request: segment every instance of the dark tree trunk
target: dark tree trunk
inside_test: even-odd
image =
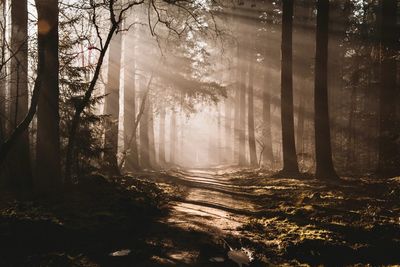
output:
[[[6,115],[6,104],[5,106],[6,100],[6,70],[4,62],[5,58],[5,53],[4,49],[1,49],[0,53],[0,110],[0,142],[3,143],[6,138],[6,119],[5,121]],[[5,24],[6,7],[4,1],[5,0],[0,0],[0,21],[4,26]],[[6,34],[6,27],[2,27],[0,34],[0,43],[1,47],[4,47]]]
[[[109,116],[106,121],[105,126],[105,143],[104,162],[107,173],[118,174],[119,172],[117,159],[118,147],[118,137],[119,133],[118,129],[119,119],[119,99],[120,81],[121,59],[121,41],[122,43],[121,33],[114,35],[114,36],[110,44],[108,68],[108,78],[105,90],[106,96],[104,106],[104,113]]]
[[[148,103],[149,107],[148,111],[149,113],[148,136],[149,134],[149,156],[150,164],[152,168],[156,168],[157,166],[156,154],[155,147],[155,141],[154,126],[154,122],[153,105],[150,99],[149,99]]]
[[[292,63],[293,59],[292,42],[293,20],[293,0],[283,0],[282,14],[282,47],[281,49],[282,55],[281,86],[281,113],[282,135],[283,168],[282,173],[292,175],[298,175],[299,173],[296,151],[295,145],[293,105],[293,68]]]
[[[41,91],[38,103],[37,118],[36,173],[35,185],[39,191],[45,192],[49,192],[53,191],[60,186],[62,181],[61,174],[60,152],[59,105],[59,82],[58,35],[58,16],[59,12],[57,0],[36,0],[36,5],[38,13],[38,54],[42,53],[44,57],[39,57],[40,72],[38,76],[42,77],[40,86]],[[44,62],[40,62],[42,58]]]
[[[159,136],[159,163],[161,167],[165,167],[166,162],[165,155],[165,125],[166,113],[165,106],[162,106],[160,112],[160,118],[159,125],[160,123]]]
[[[147,169],[151,167],[149,149],[149,129],[148,131],[149,125],[149,106],[148,102],[146,103],[145,104],[144,111],[142,117],[140,121],[140,168]],[[144,86],[143,85],[142,90],[144,90]],[[142,98],[144,97],[143,95]]]
[[[239,53],[239,49],[238,47],[236,70],[236,80],[234,102],[234,133],[233,150],[233,154],[234,162],[238,162],[239,164],[239,138],[240,132],[239,127],[240,123],[240,64]]]
[[[315,80],[314,104],[315,116],[315,142],[316,164],[316,177],[322,179],[334,179],[338,178],[333,165],[331,148],[330,127],[328,96],[327,79],[328,55],[329,16],[329,0],[318,0],[317,7],[317,21],[316,44]]]
[[[246,147],[245,143],[246,139],[246,135],[245,131],[246,127],[245,123],[246,123],[246,82],[245,83],[246,75],[246,71],[245,60],[242,60],[245,62],[241,62],[240,66],[239,77],[239,93],[240,91],[239,98],[239,129],[238,127],[239,135],[239,165],[244,167],[247,163],[246,162]],[[241,48],[239,44],[239,60],[242,55],[240,54],[244,51],[242,51],[242,46]]]
[[[138,169],[138,155],[136,133],[135,127],[136,113],[136,79],[135,81],[136,73],[135,52],[134,45],[128,42],[129,38],[125,38],[125,48],[129,47],[127,45],[134,47],[131,49],[125,49],[125,54],[124,83],[124,148],[127,154],[124,167],[125,171],[133,171]]]
[[[227,163],[231,161],[232,159],[232,148],[233,144],[232,139],[232,103],[231,101],[228,97],[225,101],[224,109],[225,117],[225,143],[224,158],[224,162]]]
[[[11,38],[11,51],[16,54],[11,61],[10,100],[9,118],[10,126],[10,131],[13,131],[24,119],[28,111],[28,78],[27,74],[28,58],[28,43],[27,45],[28,32],[27,28],[28,24],[27,0],[21,0],[19,1],[12,1],[11,6],[11,17],[12,21]],[[32,189],[32,177],[30,157],[29,128],[26,128],[19,136],[9,154],[7,166],[8,170],[7,174],[8,178],[8,185],[15,189],[24,190]]]
[[[298,112],[296,138],[297,152],[300,157],[303,158],[305,153],[304,148],[304,134],[305,114],[305,101],[304,96],[300,96]],[[300,161],[304,162],[304,158]]]
[[[254,65],[253,50],[251,47],[251,51],[249,53],[249,77],[248,84],[248,135],[249,135],[248,139],[250,158],[250,165],[254,167],[258,165],[256,147],[255,133],[254,118],[254,90],[253,86],[254,80]]]
[[[171,114],[170,129],[170,157],[169,161],[171,165],[173,165],[175,164],[175,160],[176,142],[176,137],[177,139],[176,130],[176,115],[175,110],[172,110]]]
[[[380,114],[379,149],[378,173],[387,176],[394,176],[400,174],[400,157],[399,144],[396,143],[396,139],[399,139],[399,130],[400,124],[396,114],[396,108],[399,104],[399,94],[396,82],[397,69],[395,57],[399,48],[398,41],[398,29],[396,24],[397,16],[397,1],[391,0],[382,0],[381,45],[382,52],[381,67],[381,85],[379,98],[380,102],[379,110]]]

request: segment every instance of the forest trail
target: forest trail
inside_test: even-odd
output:
[[[175,174],[185,185],[186,190],[185,195],[182,199],[173,201],[171,204],[172,211],[167,220],[169,224],[184,228],[193,229],[198,231],[211,232],[215,235],[223,237],[229,235],[240,236],[238,229],[243,226],[243,222],[247,221],[252,213],[256,212],[256,208],[250,200],[250,194],[243,192],[245,188],[234,185],[228,176],[222,175],[217,171],[195,170],[190,170]]]

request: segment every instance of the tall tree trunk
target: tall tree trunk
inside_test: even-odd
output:
[[[382,51],[381,72],[380,104],[379,109],[380,115],[379,150],[378,171],[381,175],[390,176],[394,176],[400,174],[400,159],[399,144],[395,143],[399,136],[398,130],[400,126],[399,120],[396,116],[396,107],[398,106],[399,94],[396,82],[397,69],[395,56],[398,50],[398,41],[397,14],[397,1],[387,0],[382,0],[381,47]]]
[[[124,65],[124,132],[124,149],[128,152],[126,159],[124,167],[125,171],[133,171],[138,169],[138,155],[136,133],[135,126],[134,126],[136,118],[136,82],[135,78],[136,76],[135,53],[134,44],[128,43],[129,38],[125,38]],[[127,49],[128,45],[134,47],[131,49]],[[131,137],[132,140],[130,144]]]
[[[225,144],[224,157],[224,161],[225,163],[229,163],[231,161],[232,157],[232,144],[233,146],[232,139],[232,103],[230,98],[226,98],[224,108],[225,120]]]
[[[282,135],[283,170],[282,171],[283,174],[298,175],[299,173],[296,151],[295,145],[293,105],[293,68],[292,64],[293,58],[292,44],[293,22],[293,11],[294,5],[292,0],[283,0],[282,14],[282,44],[281,46],[282,54],[281,87],[281,113]]]
[[[171,165],[174,165],[175,163],[176,142],[177,135],[176,134],[176,115],[175,110],[172,110],[171,114],[170,127],[170,157],[169,161]]]
[[[28,111],[28,76],[27,72],[28,62],[28,29],[28,13],[26,0],[11,1],[11,17],[12,21],[11,38],[11,50],[15,55],[11,61],[10,108],[9,118],[10,124],[10,130],[14,130],[24,119]],[[8,169],[9,185],[16,189],[24,190],[32,188],[32,178],[30,158],[29,127],[23,131],[10,152],[7,165]]]
[[[304,138],[305,110],[305,101],[304,96],[300,96],[298,112],[296,139],[297,151],[301,158],[301,162],[304,162],[304,152],[305,154],[304,147]]]
[[[316,44],[315,79],[314,105],[315,115],[315,142],[316,164],[316,178],[327,179],[334,179],[338,178],[333,165],[331,148],[330,127],[328,96],[327,79],[328,55],[329,16],[329,0],[318,0],[317,7],[317,23]]]
[[[6,69],[4,59],[5,61],[5,48],[4,50],[6,39],[6,27],[2,27],[0,34],[0,44],[1,48],[0,55],[0,142],[3,143],[6,138],[6,104],[5,106],[6,100]],[[6,23],[5,19],[6,13],[6,9],[5,0],[0,0],[0,22],[3,26]]]
[[[105,128],[105,147],[104,160],[106,171],[112,174],[118,174],[119,172],[117,159],[118,147],[118,141],[119,133],[118,129],[119,121],[119,101],[120,81],[121,59],[121,55],[122,33],[115,34],[110,44],[108,68],[108,78],[105,90],[106,96],[104,106],[104,113],[109,116],[106,121]]]
[[[159,133],[159,163],[161,167],[165,167],[166,162],[165,155],[165,124],[166,114],[166,110],[164,105],[162,105],[160,109],[162,110],[160,110]]]
[[[245,128],[246,118],[245,119],[246,113],[246,81],[245,83],[246,75],[246,67],[244,63],[246,61],[244,60],[241,65],[240,69],[239,88],[240,92],[239,97],[239,130],[239,165],[244,167],[247,163],[246,162],[246,148],[245,144],[246,138]],[[241,48],[239,45],[239,50],[241,50]],[[239,52],[239,56],[243,56],[240,54]],[[239,51],[242,52],[244,51]]]
[[[265,68],[263,88],[263,131],[264,129],[263,136],[264,149],[263,154],[263,165],[267,167],[272,168],[274,160],[273,157],[272,143],[271,120],[271,97],[268,86],[269,83],[268,78],[267,72],[267,68]]]
[[[57,0],[36,0],[36,4],[38,16],[38,53],[42,53],[44,57],[39,57],[39,76],[42,77],[40,87],[40,94],[38,102],[37,119],[36,169],[36,175],[35,184],[40,192],[50,192],[61,185],[62,180],[61,175],[60,150],[59,107],[59,67],[58,50],[59,46],[58,33],[58,16],[59,12]],[[40,62],[42,58],[44,62]]]
[[[149,124],[149,103],[148,101],[145,105],[144,110],[142,117],[140,121],[140,167],[144,169],[147,169],[151,167],[149,149],[149,130],[148,132]],[[144,85],[143,85],[142,89],[143,91],[144,89]],[[144,97],[143,95],[142,98]]]
[[[248,92],[248,132],[249,136],[248,139],[250,159],[250,165],[254,167],[258,165],[256,147],[255,133],[254,118],[254,90],[253,86],[254,80],[254,68],[253,47],[251,47],[250,50],[248,59],[249,61],[248,65],[249,63]]]
[[[154,126],[154,122],[153,105],[151,100],[149,99],[148,103],[149,107],[148,111],[149,113],[148,136],[149,134],[149,156],[150,164],[152,168],[156,168],[157,166],[156,154],[155,147],[155,141]]]
[[[234,161],[237,161],[239,165],[239,146],[240,126],[240,92],[241,88],[240,81],[241,83],[240,77],[240,73],[241,69],[240,67],[241,61],[239,55],[240,57],[240,45],[238,44],[237,50],[236,77],[235,81],[236,83],[235,87],[234,106],[234,128],[233,155]]]

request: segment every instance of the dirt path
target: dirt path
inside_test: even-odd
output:
[[[179,178],[186,182],[187,195],[181,200],[171,202],[172,211],[168,219],[168,223],[179,227],[192,229],[198,231],[211,232],[215,235],[219,235],[223,237],[230,235],[241,237],[238,230],[249,217],[252,212],[256,212],[256,208],[251,202],[248,195],[241,193],[236,186],[232,184],[227,176],[219,175],[217,172],[193,170],[185,173],[178,174]]]

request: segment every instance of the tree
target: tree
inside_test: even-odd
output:
[[[316,164],[316,177],[326,179],[334,179],[338,178],[333,165],[331,147],[330,128],[327,81],[328,53],[329,18],[329,0],[318,0],[317,5],[317,19],[316,42],[315,75],[314,107],[315,113],[314,117],[315,121],[315,142]]]
[[[250,49],[248,63],[249,67],[248,88],[247,97],[248,95],[248,131],[249,137],[248,137],[250,157],[250,162],[251,166],[256,166],[258,165],[256,149],[255,129],[254,122],[254,90],[253,86],[254,80],[254,66],[255,64],[253,56],[253,48],[251,45]]]
[[[109,116],[107,119],[105,129],[105,149],[104,158],[107,171],[113,174],[119,173],[117,158],[118,148],[118,132],[119,118],[119,97],[120,83],[121,61],[122,33],[117,33],[111,40],[109,53],[108,74],[108,78],[105,90],[106,96],[104,106],[104,113]]]
[[[292,46],[293,16],[294,5],[292,0],[282,0],[282,38],[281,51],[282,55],[281,60],[281,113],[282,135],[283,168],[281,173],[285,175],[298,175],[299,171],[296,152],[294,131],[293,98],[293,92],[292,53],[293,55]]]
[[[40,79],[40,83],[41,93],[39,98],[37,116],[37,133],[36,156],[36,185],[40,191],[48,192],[53,190],[61,185],[60,141],[59,126],[59,72],[59,62],[58,55],[59,51],[58,40],[58,0],[36,0],[36,5],[38,16],[38,48],[39,54],[43,53],[44,57],[39,57],[39,62],[38,75],[46,78]]]
[[[159,130],[159,163],[161,167],[165,167],[166,162],[165,155],[165,128],[166,114],[166,110],[164,104],[161,104],[160,111]]]
[[[128,38],[125,38],[125,64],[124,71],[125,69],[124,80],[124,147],[128,154],[126,158],[125,165],[125,171],[132,171],[138,168],[138,152],[136,134],[136,130],[134,126],[136,118],[136,76],[135,47],[130,43]],[[130,47],[134,47],[128,50],[128,46]],[[132,136],[132,141],[130,142],[131,134]]]
[[[140,132],[139,136],[140,140],[140,167],[146,169],[150,168],[151,166],[149,148],[150,148],[149,131],[149,120],[150,116],[149,112],[150,112],[148,101],[145,105],[142,117],[140,121]],[[142,80],[141,85],[142,83],[141,90],[142,90],[141,95],[142,100],[146,97],[145,92],[145,84]]]
[[[385,0],[381,0],[382,9],[381,36],[381,48],[380,79],[381,77],[379,96],[379,150],[378,171],[381,175],[390,176],[398,175],[400,172],[400,159],[399,144],[396,143],[396,139],[399,139],[399,131],[400,124],[396,114],[396,108],[398,107],[399,93],[398,87],[396,87],[397,72],[396,61],[396,54],[398,50],[397,1]]]
[[[246,120],[245,115],[246,117],[246,82],[245,84],[246,76],[246,67],[243,61],[239,67],[239,129],[238,127],[239,135],[239,165],[244,167],[247,163],[246,162],[245,140],[246,142],[245,124]],[[239,58],[242,57],[243,49],[239,43],[238,54]]]
[[[263,165],[268,167],[272,167],[273,159],[272,141],[271,124],[271,94],[268,86],[269,82],[268,79],[269,75],[267,75],[267,64],[265,63],[263,87],[263,124],[263,142],[264,146],[263,155]],[[266,57],[267,53],[263,56]]]
[[[11,6],[11,17],[12,21],[11,36],[11,53],[14,55],[11,59],[10,102],[9,115],[10,129],[15,129],[24,119],[28,111],[28,48],[28,13],[26,0],[12,1]],[[16,189],[27,189],[32,187],[32,178],[30,156],[29,129],[27,127],[19,136],[15,143],[15,145],[10,152],[8,160],[8,171],[7,175],[9,180],[9,184]]]

